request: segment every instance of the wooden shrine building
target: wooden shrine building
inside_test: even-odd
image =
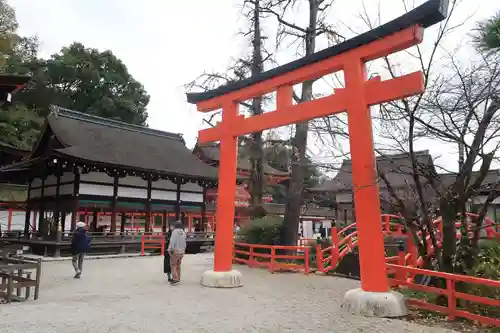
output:
[[[194,147],[193,152],[196,156],[207,164],[218,168],[220,161],[220,148],[218,143],[210,143],[206,144],[198,144]],[[277,184],[290,178],[290,172],[278,170],[272,167],[267,162],[262,165],[267,184]],[[237,166],[237,174],[244,179],[249,177],[251,172],[251,162],[249,158],[240,152],[238,157]]]
[[[249,180],[251,173],[252,165],[248,154],[245,154],[244,149],[240,149],[238,153],[237,168],[237,176],[241,184],[237,185],[235,200],[236,215],[235,219],[237,224],[248,219],[246,207],[248,207],[250,202],[250,193],[248,192]],[[199,144],[197,143],[193,150],[193,154],[208,165],[218,168],[220,161],[220,147],[218,143]],[[271,185],[280,183],[290,178],[290,172],[275,169],[266,162],[263,162],[263,171],[265,179],[265,184]],[[217,189],[213,188],[207,191],[207,202],[214,204],[217,200]],[[269,195],[263,195],[263,203],[269,203],[274,199]]]
[[[217,169],[202,162],[187,148],[181,135],[151,129],[94,116],[54,106],[46,119],[40,138],[31,153],[22,160],[0,169],[1,182],[27,183],[26,215],[24,229],[24,239],[60,240],[65,230],[73,230],[78,220],[87,221],[90,231],[98,231],[99,225],[98,214],[110,216],[109,228],[110,234],[129,232],[135,216],[144,217],[142,231],[151,232],[154,226],[161,225],[161,231],[166,231],[169,214],[179,221],[186,212],[197,212],[200,224],[204,224],[206,188],[217,186]],[[137,219],[135,227],[142,222]],[[153,216],[159,219],[157,224]]]

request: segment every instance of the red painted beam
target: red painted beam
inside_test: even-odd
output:
[[[390,36],[362,46],[342,54],[298,69],[285,74],[230,93],[225,95],[220,96],[198,103],[196,108],[201,112],[208,112],[217,110],[222,108],[225,103],[230,102],[240,102],[264,95],[264,94],[276,91],[280,87],[292,86],[311,79],[316,79],[329,74],[342,70],[347,60],[354,58],[361,59],[366,62],[377,59],[408,48],[421,43],[423,39],[423,33],[424,29],[420,26],[416,25],[400,31]]]

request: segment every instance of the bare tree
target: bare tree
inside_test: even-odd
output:
[[[317,37],[323,35],[337,36],[326,22],[326,14],[334,1],[324,0],[265,0],[261,8],[262,12],[273,16],[277,20],[279,27],[276,40],[278,46],[282,45],[283,41],[289,38],[293,38],[295,42],[299,42],[302,50],[301,55],[306,56],[315,53]],[[297,241],[298,231],[304,187],[303,181],[308,167],[306,156],[307,152],[308,122],[295,124],[295,133],[291,143],[293,150],[291,157],[291,178],[286,201],[282,242],[286,245],[295,245]],[[314,80],[309,80],[302,83],[300,96],[294,93],[294,98],[297,103],[313,100],[313,86]],[[308,24],[304,28],[293,22],[292,10],[302,5],[308,5]]]
[[[194,88],[206,90],[210,90],[222,85],[232,83],[250,77],[258,75],[264,70],[264,65],[272,60],[272,55],[264,48],[264,38],[261,26],[261,0],[244,0],[242,14],[248,19],[249,25],[246,31],[241,33],[245,38],[249,37],[250,45],[250,51],[248,55],[237,59],[233,59],[231,64],[225,73],[204,73],[195,80],[187,85],[187,89],[190,90]],[[249,211],[251,216],[256,217],[265,214],[262,207],[262,200],[265,181],[263,167],[264,160],[262,132],[257,132],[247,136],[241,137],[240,143],[244,143],[248,149],[251,166],[250,178],[248,184],[251,197],[251,203]],[[258,115],[263,113],[263,109],[266,99],[262,97],[257,97],[250,101],[241,103],[245,112],[249,112],[252,115]],[[216,113],[203,120],[211,126],[214,118],[219,114]]]
[[[498,195],[496,184],[488,184],[484,183],[499,144],[498,127],[500,68],[497,57],[480,53],[475,60],[469,59],[467,65],[462,65],[452,53],[448,55],[448,66],[437,69],[436,55],[441,46],[441,42],[448,33],[457,27],[451,25],[450,20],[459,2],[453,0],[450,5],[451,12],[447,20],[442,24],[434,41],[435,45],[427,57],[418,45],[410,55],[419,62],[424,75],[426,91],[423,95],[383,105],[380,110],[382,126],[385,139],[390,141],[402,151],[406,152],[411,160],[411,172],[414,186],[412,190],[415,206],[411,208],[392,188],[388,179],[381,175],[398,210],[403,216],[408,227],[413,230],[414,238],[418,230],[421,255],[426,255],[425,237],[429,236],[435,248],[438,248],[439,231],[434,227],[432,220],[438,215],[442,216],[443,229],[441,250],[436,252],[436,258],[440,269],[450,272],[463,272],[471,267],[479,238],[479,234],[488,206]],[[430,168],[420,166],[416,156],[416,142],[425,138],[457,146],[458,154],[458,172],[455,177],[448,177],[446,182]],[[466,231],[469,223],[466,216],[467,203],[481,192],[485,187],[489,187],[489,193],[473,226],[473,237],[469,238]],[[392,77],[396,75],[397,67],[391,59],[385,58],[386,67]],[[462,237],[457,245],[456,223],[458,217],[462,222]],[[428,187],[432,188],[435,196],[429,195]],[[365,21],[370,22],[366,12]],[[479,165],[479,171],[473,171]]]

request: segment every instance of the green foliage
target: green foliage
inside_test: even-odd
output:
[[[104,117],[145,126],[147,118],[146,108],[150,98],[142,85],[131,76],[123,62],[110,51],[99,52],[98,50],[87,48],[80,43],[74,43],[67,47],[63,48],[59,53],[52,55],[50,59],[32,61],[24,65],[34,74],[33,84],[16,97],[19,101],[31,106],[42,116],[48,115],[50,104],[56,104],[63,107]]]
[[[476,42],[481,48],[488,49],[495,49],[500,48],[500,11],[492,17],[486,21],[479,23],[477,29],[476,29],[478,33],[476,37]]]
[[[238,240],[245,243],[254,244],[275,245],[279,244],[280,235],[283,224],[283,218],[279,217],[271,216],[264,216],[266,217],[251,220],[250,222],[242,226],[238,233]]]
[[[493,280],[500,280],[500,241],[490,241],[482,244],[480,252],[477,259],[477,263],[470,275]],[[480,296],[495,299],[500,299],[500,288],[494,288],[487,286],[471,285],[469,293]],[[494,318],[500,318],[500,308],[477,304],[471,304],[470,306],[477,312],[481,313]]]
[[[1,141],[16,147],[27,149],[31,149],[39,134],[39,129],[44,121],[36,114],[21,104],[15,104],[8,108],[7,110],[0,112],[0,135]]]
[[[15,32],[17,29],[18,25],[13,8],[9,6],[5,0],[0,0],[0,72],[5,65],[5,64],[15,44],[16,38]]]
[[[477,260],[477,264],[474,269],[474,274],[475,276],[487,278],[487,279],[500,280],[500,242],[496,241],[491,241],[483,244]]]
[[[17,34],[18,23],[13,8],[9,6],[5,0],[0,0],[0,73],[32,76],[32,81],[14,97],[14,104],[0,112],[0,141],[23,148],[31,148],[40,131],[43,119],[50,111],[49,106],[53,104],[103,117],[146,126],[147,114],[146,108],[149,102],[149,96],[142,85],[131,76],[123,62],[110,51],[99,52],[95,49],[87,48],[80,43],[74,43],[47,59],[38,59],[39,40],[35,37],[22,37]]]

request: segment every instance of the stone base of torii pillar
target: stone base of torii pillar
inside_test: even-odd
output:
[[[342,308],[352,314],[373,317],[378,317],[395,318],[405,316],[409,313],[408,312],[404,296],[400,293],[394,291],[382,292],[368,292],[359,288],[347,291],[342,302]]]
[[[220,272],[212,270],[209,270],[204,272],[201,278],[201,285],[206,287],[219,288],[233,288],[242,287],[243,285],[242,275],[239,271],[235,270],[228,271],[224,272]]]

